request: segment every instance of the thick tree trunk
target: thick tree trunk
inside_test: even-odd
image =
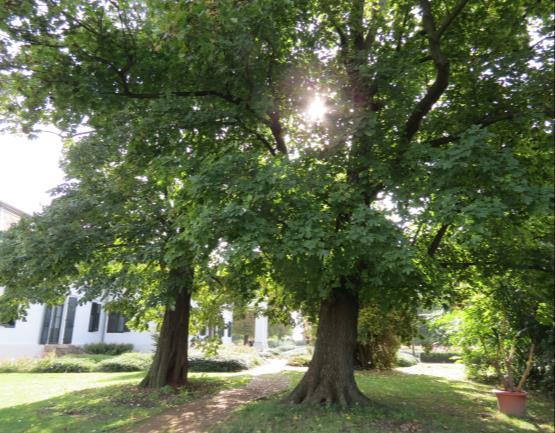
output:
[[[301,381],[285,401],[297,404],[331,404],[346,407],[356,404],[364,404],[369,400],[360,392],[354,378],[354,356],[356,345],[358,309],[358,301],[354,295],[341,291],[335,291],[332,298],[321,302],[315,351],[308,370]]]
[[[140,384],[143,387],[147,387],[158,388],[166,385],[177,386],[181,386],[185,384],[187,380],[188,362],[188,345],[191,292],[188,287],[178,293],[175,298],[175,304],[174,308],[167,307],[165,312],[158,342],[153,362],[146,376]]]

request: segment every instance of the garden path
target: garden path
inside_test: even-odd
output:
[[[252,375],[253,378],[246,387],[221,391],[215,395],[202,398],[166,411],[159,415],[151,418],[144,423],[133,427],[133,433],[204,433],[216,424],[224,420],[239,406],[254,400],[262,399],[285,390],[290,385],[287,376],[277,374],[285,370],[293,369],[286,366],[286,361],[276,359],[242,373]]]

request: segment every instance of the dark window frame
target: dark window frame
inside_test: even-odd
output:
[[[98,332],[99,330],[101,310],[101,304],[100,304],[96,302],[92,302],[91,306],[90,315],[89,321],[88,332]]]
[[[114,312],[110,312],[108,316],[108,321],[106,333],[123,333],[130,332],[129,327],[128,329],[126,325],[128,318],[119,313]]]

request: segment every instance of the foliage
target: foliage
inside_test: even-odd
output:
[[[287,358],[287,365],[291,366],[300,367],[309,367],[312,356],[308,354],[304,354],[306,355],[299,355],[291,356]]]
[[[103,343],[91,343],[83,346],[84,352],[91,354],[119,355],[120,354],[133,351],[133,344]]]
[[[463,351],[463,360],[468,369],[469,376],[487,380],[494,374],[506,389],[517,389],[516,379],[521,379],[518,388],[522,387],[529,373],[536,377],[535,382],[553,383],[553,361],[544,356],[550,350],[545,344],[553,333],[552,325],[544,321],[541,314],[542,304],[527,294],[521,292],[518,296],[514,296],[513,287],[505,285],[508,281],[499,281],[498,289],[488,293],[478,293],[472,296],[462,311],[463,321],[458,337]],[[511,289],[508,293],[504,294],[504,289]]]
[[[61,357],[62,358],[52,357],[47,357],[37,361],[36,363],[30,371],[40,373],[77,373],[90,372],[95,370],[95,363],[85,359]]]
[[[395,365],[396,355],[400,347],[402,342],[409,342],[415,331],[416,315],[414,311],[406,310],[401,310],[385,311],[374,305],[367,305],[359,312],[358,331],[358,340],[356,356],[357,363],[357,367],[364,369],[378,369],[382,370],[391,368]]]
[[[120,372],[143,371],[148,369],[152,362],[152,354],[133,352],[131,353],[125,353],[99,362],[96,367],[96,371],[109,372]]]
[[[233,292],[229,300],[244,305],[266,297],[270,311],[281,316],[296,308],[315,320],[320,302],[342,296],[388,309],[464,300],[461,282],[480,283],[505,273],[518,274],[520,290],[544,296],[553,272],[549,219],[553,212],[553,106],[552,11],[549,2],[448,0],[444,2],[292,0],[153,2],[92,2],[85,0],[7,2],[0,12],[1,49],[0,108],[7,124],[31,133],[42,123],[51,123],[70,136],[80,127],[91,128],[90,138],[76,137],[68,142],[68,173],[73,180],[43,218],[30,218],[0,240],[0,283],[7,287],[0,312],[20,316],[30,301],[57,302],[71,284],[84,289],[90,298],[103,289],[115,298],[114,308],[128,311],[136,324],[172,305],[176,269],[195,270],[207,287],[223,287]],[[311,120],[305,109],[316,95],[328,106],[326,116]]]
[[[0,360],[0,373],[6,373],[27,372],[31,372],[37,363],[37,359],[29,358],[20,358],[15,360]]]
[[[433,352],[427,353],[425,352],[420,355],[420,362],[429,363],[453,363],[461,358],[461,354],[454,352]]]
[[[197,358],[189,358],[189,370],[195,372],[236,372],[248,369],[250,367],[241,359],[231,359]]]
[[[291,336],[292,332],[293,332],[293,328],[291,324],[287,324],[271,322],[270,321],[268,329],[268,337],[269,339],[273,337],[277,338],[278,340],[282,340],[287,337]]]
[[[395,366],[402,367],[410,367],[415,365],[419,363],[419,359],[414,356],[410,354],[403,352],[397,352],[396,356],[395,357]]]
[[[134,352],[132,353],[125,353],[112,358],[100,361],[96,367],[96,371],[109,372],[146,371],[152,363],[152,354],[138,353]]]

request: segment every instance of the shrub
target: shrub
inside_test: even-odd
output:
[[[460,358],[460,354],[452,352],[432,352],[428,353],[424,352],[420,356],[420,361],[424,363],[453,363]]]
[[[287,361],[287,365],[301,367],[308,367],[310,363],[312,357],[310,355],[306,354],[304,355],[298,355],[290,357]]]
[[[95,364],[89,360],[76,358],[65,357],[61,358],[51,357],[47,357],[37,361],[30,371],[32,372],[47,373],[90,372],[94,370]]]
[[[152,362],[152,354],[133,352],[129,353],[125,353],[110,359],[103,360],[96,365],[96,370],[104,372],[118,372],[141,371],[147,370]]]
[[[36,365],[38,361],[37,359],[27,358],[22,358],[15,360],[8,360],[0,361],[0,373],[25,372],[31,372]]]
[[[281,353],[286,352],[297,349],[297,346],[293,344],[288,343],[284,344],[283,344],[275,348]]]
[[[102,343],[92,343],[82,346],[86,353],[93,354],[118,355],[128,352],[133,352],[133,344]]]
[[[419,362],[417,358],[409,354],[401,352],[398,352],[396,356],[396,366],[401,367],[409,367],[415,365]]]
[[[396,356],[402,341],[410,339],[414,332],[415,312],[411,310],[383,310],[379,305],[367,304],[359,311],[357,345],[355,355],[355,366],[362,369],[371,369],[386,370],[392,368],[395,363]]]
[[[249,368],[248,364],[243,359],[235,359],[201,358],[194,357],[189,359],[189,371],[194,372],[235,372],[244,370]]]

